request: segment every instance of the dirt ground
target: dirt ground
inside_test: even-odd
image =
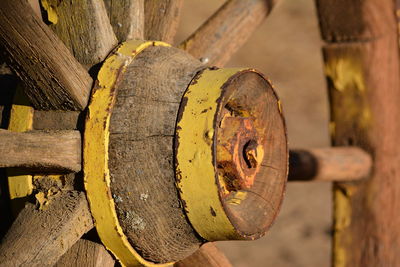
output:
[[[288,127],[290,148],[323,147],[329,145],[327,96],[320,49],[321,45],[314,3],[312,0],[281,0],[281,2],[264,23],[254,34],[244,47],[233,57],[227,66],[253,67],[260,70],[272,80],[282,100]],[[275,224],[270,230],[265,237],[253,242],[239,241],[221,242],[217,244],[227,255],[235,267],[319,267],[330,266],[331,216],[331,183],[290,183],[287,188],[286,197],[280,214]],[[194,30],[224,2],[220,0],[185,0],[183,15],[176,41],[178,42],[186,37]]]

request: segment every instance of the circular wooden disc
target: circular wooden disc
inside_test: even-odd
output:
[[[246,238],[254,239],[263,235],[272,223],[277,215],[282,201],[288,172],[288,151],[285,125],[281,110],[280,103],[270,83],[258,73],[251,71],[246,71],[235,76],[224,85],[222,97],[219,102],[218,113],[215,122],[216,133],[214,141],[215,159],[220,190],[220,197],[228,217],[240,235]]]

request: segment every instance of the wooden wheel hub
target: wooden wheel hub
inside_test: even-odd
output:
[[[287,150],[285,128],[278,100],[269,83],[256,71],[249,69],[228,69],[206,68],[198,61],[181,51],[159,42],[130,41],[123,44],[106,60],[99,73],[86,121],[84,148],[84,163],[85,185],[98,232],[104,244],[125,264],[133,264],[137,261],[147,264],[151,262],[165,263],[177,260],[191,253],[205,240],[254,239],[263,235],[277,214],[282,198],[287,172]]]

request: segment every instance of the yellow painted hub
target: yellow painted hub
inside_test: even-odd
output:
[[[98,82],[95,87],[90,103],[86,120],[83,146],[84,174],[84,182],[91,211],[94,218],[97,231],[103,243],[115,256],[124,266],[168,266],[171,264],[155,264],[147,261],[140,256],[130,244],[121,227],[118,220],[114,201],[112,197],[110,185],[110,175],[108,165],[108,156],[109,134],[110,119],[116,95],[114,90],[117,79],[126,69],[126,68],[138,54],[146,48],[152,46],[170,46],[162,42],[142,41],[132,40],[124,43],[110,56],[105,61],[98,75]]]
[[[229,79],[243,71],[254,71],[234,68],[225,69],[205,69],[200,76],[191,83],[184,95],[176,129],[176,173],[177,185],[188,217],[192,225],[200,236],[209,241],[223,240],[244,239],[244,237],[238,233],[226,214],[221,199],[219,183],[224,183],[219,180],[215,166],[214,137],[215,133],[214,128],[219,108],[218,101],[222,98],[224,85]],[[257,153],[249,150],[249,156]],[[259,158],[262,151],[258,151]],[[235,200],[240,201],[239,196]]]

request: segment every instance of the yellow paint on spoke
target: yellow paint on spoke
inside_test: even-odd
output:
[[[117,80],[124,72],[129,64],[134,60],[135,56],[149,46],[170,46],[161,42],[157,42],[133,40],[124,43],[118,48],[116,52],[107,58],[100,71],[98,77],[98,83],[92,96],[85,127],[83,151],[84,167],[84,182],[92,214],[94,218],[97,231],[103,243],[115,256],[124,266],[169,266],[172,264],[155,264],[147,261],[140,256],[130,244],[119,223],[115,208],[115,204],[111,194],[110,182],[110,175],[108,165],[108,152],[110,119],[115,100],[115,95],[114,86]]]
[[[48,1],[50,0],[41,0],[41,4],[44,10],[46,10],[47,14],[47,20],[53,24],[57,24],[58,20],[58,16],[56,10],[53,5]]]
[[[16,132],[22,132],[27,131],[32,129],[33,121],[33,115],[34,109],[30,106],[28,101],[26,97],[23,93],[22,87],[18,86],[16,92],[14,99],[14,103],[19,103],[17,104],[13,104],[11,110],[9,123],[8,130]],[[30,195],[33,189],[32,180],[32,175],[22,174],[14,169],[7,169],[9,194],[11,201],[11,205],[14,206],[13,201],[15,199],[23,198]],[[13,207],[13,209],[18,209],[21,207]]]

